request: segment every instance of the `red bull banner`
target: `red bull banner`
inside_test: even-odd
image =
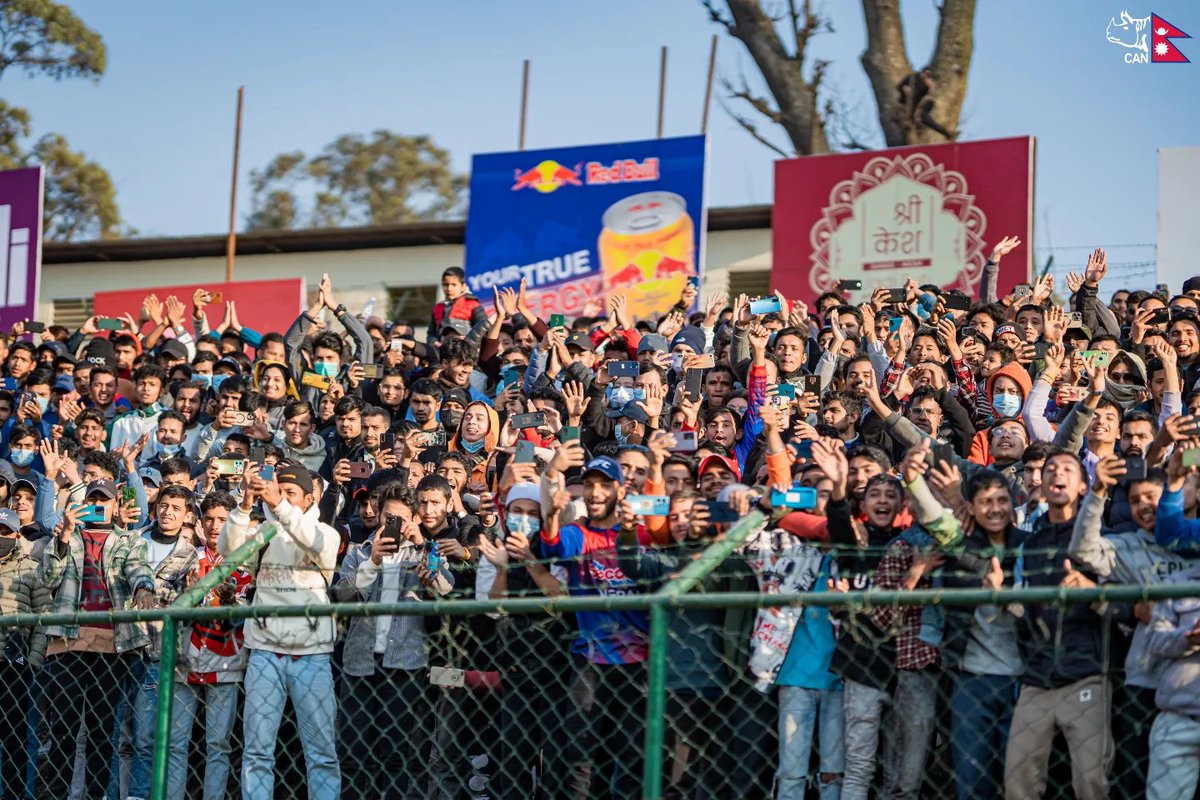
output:
[[[1033,176],[1036,141],[1031,137],[1014,138],[807,157],[776,162],[773,220],[773,257],[772,286],[788,297],[811,301],[843,280],[862,280],[863,288],[851,296],[855,303],[869,297],[874,288],[900,288],[911,275],[920,284],[929,283],[974,294],[991,247],[1006,235],[1018,235],[1023,243],[1000,261],[999,290],[1001,296],[1029,278],[1031,267]]]
[[[472,165],[464,267],[469,288],[486,303],[494,287],[516,287],[525,279],[531,307],[543,318],[555,313],[578,315],[588,300],[602,298],[610,291],[625,292],[632,317],[643,318],[664,312],[676,303],[688,279],[702,276],[705,211],[706,138],[696,136],[554,149],[475,155]]]

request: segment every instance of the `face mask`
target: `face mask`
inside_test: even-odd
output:
[[[22,468],[30,466],[34,460],[35,456],[35,452],[31,450],[11,450],[9,459],[14,465]]]
[[[1144,388],[1139,386],[1111,382],[1107,383],[1103,394],[1125,410],[1129,410],[1139,403],[1141,399],[1141,394]]]
[[[214,391],[218,390],[220,386],[228,376],[224,375],[213,375],[209,377],[209,384]]]
[[[629,444],[630,433],[626,432],[623,425],[618,425],[614,427],[615,438],[618,444],[623,446]]]
[[[164,459],[175,458],[182,452],[182,444],[166,445],[160,444],[158,448],[160,453]]]
[[[464,440],[459,440],[459,445],[467,452],[473,454],[479,453],[483,448],[485,444],[485,440],[482,439],[476,442],[468,442]]]
[[[505,526],[508,531],[515,533],[520,533],[528,537],[532,537],[536,532],[540,530],[540,519],[534,516],[523,514],[510,514],[505,517]]]
[[[1019,413],[1021,406],[1021,400],[1019,396],[1011,394],[996,394],[992,400],[992,405],[997,417],[1014,417]]]
[[[331,378],[335,377],[338,371],[338,366],[339,365],[327,362],[317,362],[314,366],[314,371],[322,377]]]
[[[49,406],[49,400],[50,399],[38,396],[35,396],[36,403],[39,406],[40,412],[44,414],[47,410]]]
[[[610,386],[606,388],[606,395],[609,408],[614,410],[621,408],[634,400],[634,389],[631,387],[620,387]]]
[[[439,413],[439,419],[444,429],[448,431],[453,431],[457,429],[461,421],[464,412],[455,410],[441,410]]]
[[[18,541],[17,537],[0,537],[0,560],[11,554],[16,548]]]

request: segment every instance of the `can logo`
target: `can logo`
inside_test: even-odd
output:
[[[604,292],[621,291],[626,292],[628,309],[635,318],[646,318],[664,311],[677,300],[688,278],[697,274],[695,264],[694,224],[680,195],[668,192],[646,192],[627,197],[611,205],[603,214],[598,246]]]

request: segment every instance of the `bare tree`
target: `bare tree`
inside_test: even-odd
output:
[[[783,129],[796,155],[811,155],[841,148],[863,148],[844,117],[846,110],[824,83],[830,61],[806,57],[812,37],[832,30],[828,19],[812,7],[812,0],[785,0],[786,12],[772,15],[760,0],[725,0],[725,10],[718,9],[714,0],[701,0],[714,20],[745,45],[760,72],[771,97],[757,96],[744,76],[736,83],[724,80],[730,100],[749,106],[757,116]],[[888,146],[939,142],[955,138],[967,87],[967,75],[972,54],[975,0],[940,0],[937,38],[932,59],[925,68],[914,68],[906,50],[899,0],[862,0],[868,43],[860,59],[875,96],[879,127]],[[726,106],[728,111],[751,136],[782,155],[789,155],[758,128],[761,122]]]

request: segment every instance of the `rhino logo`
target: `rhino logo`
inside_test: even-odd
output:
[[[1150,23],[1150,17],[1134,18],[1125,9],[1119,16],[1110,18],[1106,31],[1106,37],[1108,42],[1133,50],[1148,54],[1149,50],[1147,29]]]

